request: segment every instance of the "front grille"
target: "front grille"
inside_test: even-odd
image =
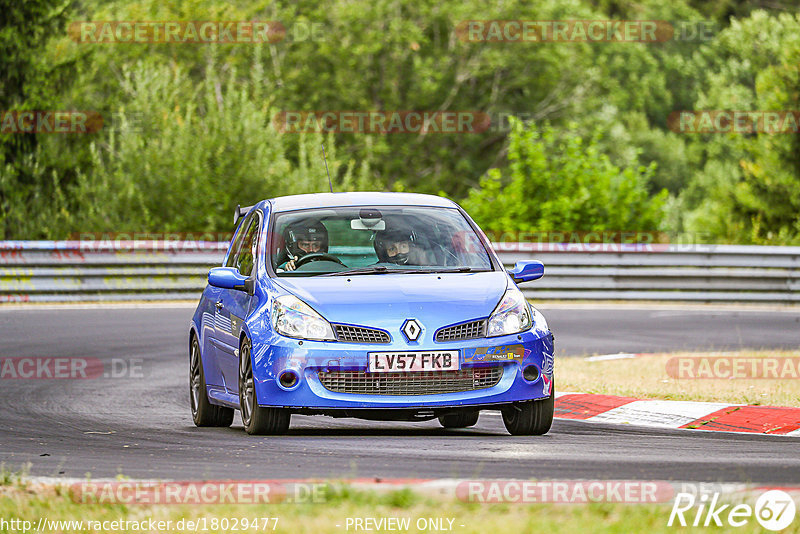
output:
[[[479,320],[446,327],[438,330],[435,335],[435,340],[439,342],[444,341],[452,341],[465,340],[485,337],[486,325],[486,320]]]
[[[335,324],[334,328],[336,332],[336,337],[338,341],[346,342],[386,344],[390,343],[390,337],[388,333],[382,330],[356,326]]]
[[[495,386],[500,380],[503,374],[503,366],[464,369],[456,371],[370,373],[358,371],[335,371],[318,373],[320,381],[325,388],[333,392],[356,394],[389,395],[427,395],[469,391],[489,388]]]

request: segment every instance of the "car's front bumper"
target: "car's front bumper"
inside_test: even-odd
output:
[[[549,397],[552,388],[554,346],[552,333],[532,330],[519,334],[411,347],[400,342],[387,345],[329,342],[301,341],[273,334],[261,342],[253,342],[253,366],[258,405],[312,411],[379,409],[451,408],[487,405],[498,405]],[[384,352],[418,350],[457,350],[460,355],[460,366],[463,370],[492,366],[502,366],[502,377],[494,386],[457,392],[426,394],[368,394],[331,391],[324,386],[319,377],[319,372],[355,371],[367,372],[367,353],[377,351]],[[279,377],[288,370],[298,377],[297,383],[287,388],[280,384]],[[523,369],[534,365],[539,374],[534,381],[523,378]]]

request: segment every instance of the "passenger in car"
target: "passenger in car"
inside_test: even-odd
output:
[[[400,265],[423,266],[427,266],[432,265],[430,254],[419,245],[412,230],[405,228],[395,228],[377,232],[374,242],[375,250],[380,263],[392,263]]]

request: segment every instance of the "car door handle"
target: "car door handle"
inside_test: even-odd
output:
[[[217,301],[215,305],[217,309],[221,310],[224,307],[222,301]]]

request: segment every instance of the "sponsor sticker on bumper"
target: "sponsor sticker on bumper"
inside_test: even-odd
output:
[[[522,363],[525,353],[525,349],[522,345],[519,344],[515,345],[506,345],[491,347],[476,348],[472,354],[466,354],[465,362],[484,361],[488,362],[501,361],[507,361],[514,360]]]

